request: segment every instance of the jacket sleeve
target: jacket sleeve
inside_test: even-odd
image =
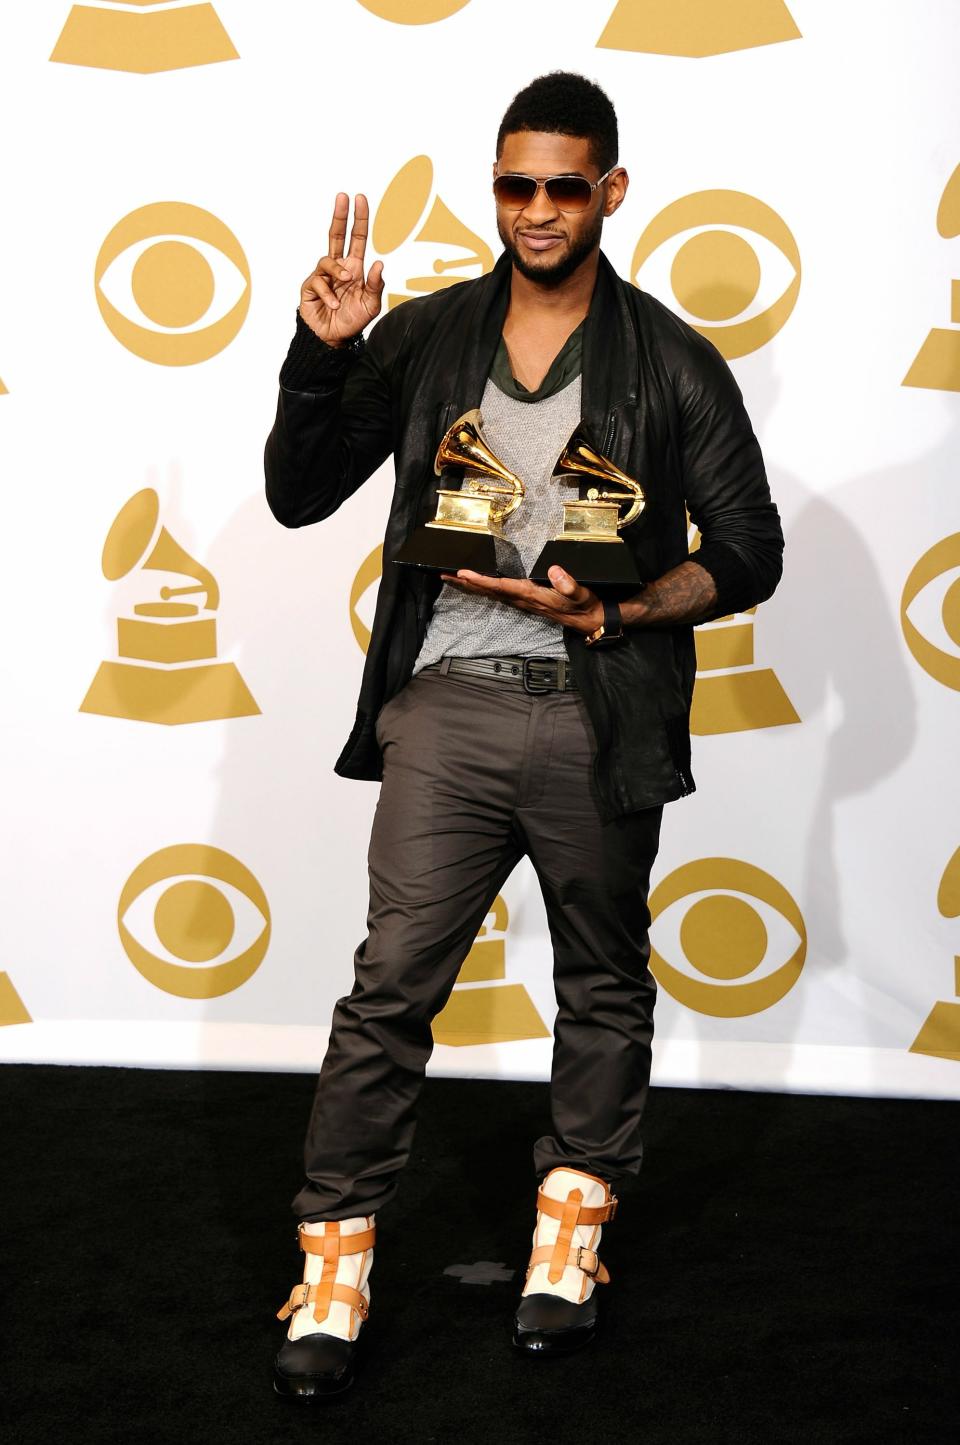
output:
[[[713,617],[746,610],[771,597],[782,575],[783,538],[778,511],[771,499],[761,452],[733,374],[716,348],[694,332],[691,345],[673,381],[680,419],[680,458],[684,493],[689,514],[701,535],[701,547],[690,557],[711,574],[717,587],[718,601]]]
[[[390,372],[396,328],[376,325],[367,343],[360,337],[350,346],[332,349],[319,339],[297,313],[297,328],[281,372],[277,416],[266,443],[264,459],[267,503],[276,519],[287,527],[298,527],[326,519],[372,475],[393,449]]]

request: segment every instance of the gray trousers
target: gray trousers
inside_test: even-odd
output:
[[[544,897],[553,950],[557,1012],[550,1089],[552,1132],[534,1144],[535,1173],[567,1164],[615,1183],[639,1172],[642,1149],[640,1127],[649,1081],[655,984],[648,967],[648,877],[658,849],[661,807],[643,810],[604,825],[598,817],[591,764],[595,742],[582,700],[575,692],[528,695],[518,685],[431,670],[418,673],[382,711],[376,728],[384,756],[384,775],[369,848],[370,901],[367,938],[356,951],[353,991],[337,1003],[305,1143],[306,1184],[292,1204],[300,1219],[338,1219],[377,1212],[391,1197],[412,1145],[417,1103],[432,1044],[431,1021],[443,1007],[492,902],[521,856],[530,856]]]

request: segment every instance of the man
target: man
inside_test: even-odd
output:
[[[711,345],[652,298],[617,277],[599,249],[603,221],[622,205],[629,179],[618,162],[616,113],[603,90],[579,76],[559,72],[536,79],[510,103],[497,139],[494,191],[503,254],[491,274],[403,304],[361,337],[381,309],[382,263],[364,269],[368,203],[358,194],[347,254],[348,196],[337,196],[327,254],[305,283],[265,458],[268,504],[284,526],[301,526],[327,518],[394,452],[396,484],[384,541],[383,573],[354,728],[335,767],[342,776],[383,780],[370,846],[370,932],[357,951],[354,990],[337,1004],[305,1147],[307,1182],[294,1203],[307,1268],[279,1316],[291,1322],[274,1370],[277,1391],[304,1399],[325,1398],[350,1384],[356,1341],[367,1313],[375,1215],[391,1196],[411,1145],[416,1104],[432,1042],[431,1029],[493,899],[520,857],[530,856],[544,895],[553,947],[558,1008],[551,1086],[552,1133],[536,1142],[537,1210],[533,1251],[514,1326],[514,1344],[535,1355],[563,1353],[592,1339],[597,1319],[596,1283],[608,1280],[596,1253],[602,1224],[614,1216],[616,1187],[640,1170],[640,1123],[648,1085],[655,985],[649,970],[647,893],[664,803],[692,792],[688,721],[695,667],[692,624],[752,606],[770,596],[780,577],[782,536],[756,441],[731,372]],[[527,568],[561,525],[563,488],[551,475],[564,444],[581,423],[596,448],[645,489],[643,519],[622,533],[647,584],[618,604],[554,566],[549,586],[468,572],[443,575],[393,564],[398,549],[436,509],[435,451],[452,421],[480,405],[487,444],[526,484],[526,498],[504,526]],[[695,561],[688,558],[687,510],[703,536]]]

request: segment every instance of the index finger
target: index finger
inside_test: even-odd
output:
[[[528,579],[519,579],[507,577],[496,577],[478,573],[468,569],[459,569],[456,575],[457,579],[471,585],[521,598],[537,597],[538,592],[553,590],[549,588],[544,589]]]
[[[348,254],[353,257],[363,260],[365,252],[369,221],[369,208],[367,198],[362,193],[358,193],[355,198],[354,207],[354,218]]]
[[[329,244],[328,255],[335,259],[340,259],[343,255],[347,220],[349,209],[349,196],[345,193],[337,193],[329,234]]]

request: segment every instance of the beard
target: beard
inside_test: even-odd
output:
[[[498,215],[498,233],[516,268],[523,276],[547,288],[553,289],[569,279],[600,242],[603,222],[602,208],[598,208],[594,222],[571,244],[567,253],[554,263],[532,264],[520,252],[512,233]]]

